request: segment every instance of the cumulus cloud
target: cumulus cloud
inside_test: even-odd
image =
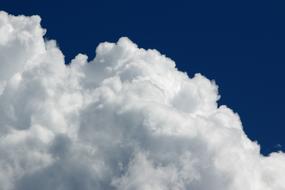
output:
[[[1,11],[0,16],[0,189],[7,190],[89,190],[93,189],[144,190],[185,190],[280,190],[285,189],[285,155],[281,152],[276,152],[266,156],[261,155],[259,145],[248,138],[244,132],[238,115],[225,106],[218,106],[216,102],[219,98],[217,84],[198,73],[192,78],[177,70],[174,62],[157,51],[141,49],[126,37],[122,38],[116,43],[100,43],[96,50],[96,57],[88,63],[86,55],[79,54],[67,66],[64,62],[64,56],[53,40],[46,41],[42,38],[46,31],[40,27],[40,17],[13,16]]]

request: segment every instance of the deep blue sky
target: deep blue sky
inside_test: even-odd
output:
[[[285,20],[284,5],[277,3],[229,1],[202,1],[180,0],[173,1],[143,0],[104,0],[100,1],[94,0],[69,1],[61,0],[2,0],[0,4],[0,9],[16,15],[21,14],[30,15],[37,14],[42,17],[42,24],[47,30],[47,38],[56,39],[65,56],[67,62],[80,52],[86,54],[92,59],[95,54],[95,49],[99,42],[106,41],[115,41],[122,36],[127,36],[141,47],[158,49],[162,53],[175,60],[178,68],[186,72],[191,76],[195,73],[199,72],[211,79],[215,79],[220,88],[221,99],[219,104],[226,104],[240,114],[246,132],[252,140],[257,140],[262,146],[262,152],[267,155],[269,151],[285,150],[285,140],[284,136],[285,128],[284,117],[285,99],[285,55],[285,32],[284,28]],[[279,143],[283,147],[276,147]]]

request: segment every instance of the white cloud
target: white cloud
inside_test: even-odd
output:
[[[68,67],[64,63],[63,55],[54,41],[43,41],[45,30],[40,27],[40,17],[11,16],[1,11],[0,19],[0,189],[7,190],[79,190],[99,189],[140,190],[188,189],[203,190],[285,190],[285,157],[283,152],[273,153],[267,157],[261,155],[259,145],[249,140],[244,132],[238,115],[225,106],[216,106],[219,98],[216,84],[199,74],[191,78],[176,69],[174,62],[157,51],[140,49],[127,38],[122,38],[116,43],[102,43],[97,47],[95,59],[88,63],[86,55],[79,54]]]

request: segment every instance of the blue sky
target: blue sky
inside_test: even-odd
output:
[[[261,2],[257,3],[241,2],[175,1],[88,1],[33,1],[10,0],[1,3],[0,8],[12,14],[21,14],[30,15],[37,14],[41,16],[43,27],[48,29],[46,37],[50,39],[56,39],[65,56],[67,62],[80,52],[88,55],[91,60],[95,54],[95,49],[99,42],[106,41],[117,41],[120,36],[127,36],[141,47],[158,49],[162,53],[176,61],[177,67],[190,75],[199,72],[211,79],[216,79],[222,98],[219,103],[228,105],[240,115],[246,132],[251,139],[256,140],[261,144],[263,153],[285,149],[276,145],[285,145],[285,140],[283,136],[285,126],[283,117],[285,104],[284,73],[285,67],[284,63],[285,41],[283,23],[284,25],[284,12],[281,5]]]

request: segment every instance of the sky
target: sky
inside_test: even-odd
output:
[[[277,4],[224,2],[193,2],[187,1],[165,2],[153,1],[91,2],[49,1],[45,3],[33,1],[12,1],[0,3],[0,54],[0,189],[9,190],[58,189],[62,190],[117,189],[121,190],[136,189],[190,189],[203,190],[210,189],[239,190],[243,189],[276,190],[285,189],[285,157],[283,151],[283,133],[282,108],[284,104],[283,65],[282,6]]]
[[[251,139],[259,142],[262,146],[262,151],[265,155],[274,150],[285,150],[282,145],[285,145],[284,131],[285,126],[283,117],[285,104],[284,98],[285,94],[284,85],[285,77],[283,73],[285,69],[284,60],[285,41],[283,24],[284,20],[284,13],[281,5],[276,2],[233,2],[221,1],[217,2],[205,1],[132,1],[128,0],[120,1],[58,1],[10,0],[1,2],[0,9],[5,10],[12,14],[38,15],[42,16],[42,26],[47,29],[46,39],[56,39],[68,62],[78,53],[85,53],[91,58],[95,56],[95,48],[101,41],[114,41],[123,36],[127,36],[141,47],[157,49],[175,60],[178,68],[192,75],[199,72],[216,81],[220,88],[221,99],[219,104],[226,104],[240,114],[245,130]]]

